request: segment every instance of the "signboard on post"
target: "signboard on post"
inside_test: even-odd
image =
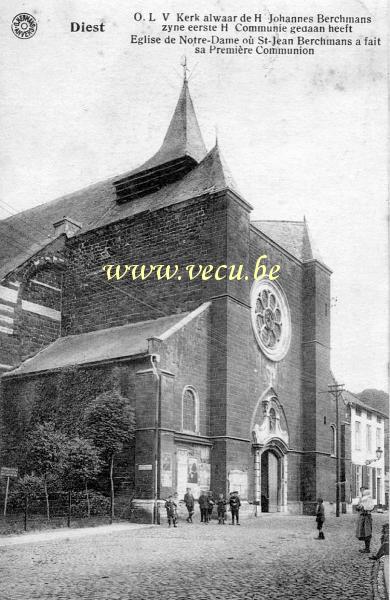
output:
[[[5,467],[1,467],[0,472],[0,477],[15,478],[19,477],[18,476],[18,468]]]

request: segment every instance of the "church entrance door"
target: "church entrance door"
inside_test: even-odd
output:
[[[281,458],[276,455],[272,450],[265,450],[261,456],[261,502],[262,512],[276,512],[280,510],[281,496]]]

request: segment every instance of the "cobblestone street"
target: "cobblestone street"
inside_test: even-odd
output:
[[[15,544],[2,540],[1,555],[1,600],[25,600],[53,598],[74,600],[78,598],[94,600],[212,599],[279,600],[347,599],[364,600],[371,597],[371,577],[373,562],[358,551],[363,545],[354,537],[355,517],[348,515],[326,519],[325,531],[326,541],[315,540],[316,532],[314,518],[276,515],[265,515],[244,521],[241,526],[219,525],[214,521],[207,526],[198,522],[191,525],[181,521],[176,529],[167,527],[165,520],[162,526],[130,525],[128,529],[80,534],[76,537],[31,541],[31,535]],[[375,514],[372,550],[379,548],[380,528],[388,517]]]

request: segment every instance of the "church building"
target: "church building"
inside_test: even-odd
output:
[[[18,442],[28,429],[31,414],[40,410],[50,421],[50,411],[78,413],[85,402],[112,388],[131,400],[136,414],[136,439],[121,463],[117,487],[130,488],[145,509],[174,492],[181,498],[189,486],[197,498],[201,491],[213,490],[215,494],[238,490],[242,500],[256,505],[258,512],[279,511],[311,515],[318,496],[333,504],[336,497],[334,430],[336,421],[335,402],[327,387],[334,382],[330,370],[330,272],[313,244],[306,221],[251,220],[251,206],[239,192],[217,144],[208,152],[201,134],[186,78],[160,149],[141,167],[0,221],[0,298],[1,466],[18,466]],[[107,265],[144,265],[178,265],[179,277],[107,279]],[[189,278],[188,265],[243,266],[244,278]],[[341,500],[349,503],[350,431],[341,414]],[[254,278],[255,266],[263,255],[268,274],[273,265],[281,265],[276,278]]]

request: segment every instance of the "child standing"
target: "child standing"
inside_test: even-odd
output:
[[[165,503],[165,507],[167,512],[168,526],[170,527],[172,522],[174,527],[177,527],[177,505],[172,496],[171,494],[166,501]]]
[[[186,494],[185,494],[184,498],[184,502],[186,506],[188,513],[187,521],[188,523],[192,523],[192,517],[194,513],[194,497],[192,493],[191,488],[187,488]]]
[[[201,522],[208,523],[208,498],[205,492],[201,492],[201,494],[198,500],[201,514]]]
[[[217,502],[217,506],[218,524],[225,524],[226,512],[226,502],[224,497],[223,494],[219,494],[219,496]]]
[[[211,520],[213,509],[215,503],[213,497],[213,492],[211,491],[209,491],[207,498],[207,518],[209,523]]]
[[[239,520],[239,509],[241,505],[241,504],[237,490],[233,492],[231,492],[229,501],[232,518],[232,523],[230,524],[234,525],[236,520],[236,525],[240,525]]]
[[[318,498],[317,502],[316,513],[316,518],[318,533],[318,539],[324,540],[325,538],[324,534],[322,530],[325,519],[325,512],[323,504],[323,500],[322,498]]]

